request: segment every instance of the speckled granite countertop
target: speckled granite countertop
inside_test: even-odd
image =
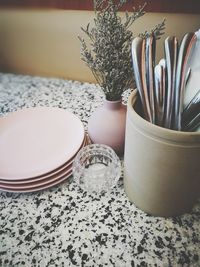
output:
[[[128,200],[123,187],[123,179],[120,180],[116,188],[110,193],[105,193],[97,197],[82,191],[75,183],[72,177],[63,183],[50,189],[35,193],[28,193],[24,194],[0,192],[0,266],[24,266],[28,267],[39,266],[43,267],[48,266],[114,266],[118,267],[141,266],[187,266],[191,267],[200,266],[200,202],[196,205],[191,213],[179,217],[165,219],[148,215],[138,209]],[[8,74],[0,74],[0,115],[10,112],[22,107],[45,106],[57,106],[72,111],[81,119],[86,127],[88,118],[93,110],[102,103],[103,94],[101,90],[95,85],[58,79],[34,77]]]

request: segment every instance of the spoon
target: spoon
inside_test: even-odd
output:
[[[144,93],[142,88],[141,73],[140,67],[141,63],[141,57],[142,43],[143,41],[141,37],[137,37],[133,39],[132,44],[131,50],[132,54],[132,61],[134,73],[136,84],[140,97],[143,108],[144,109],[145,104]],[[144,110],[145,118],[146,116],[146,111]]]
[[[166,71],[166,61],[163,57],[163,59],[161,59],[157,66],[155,68],[155,80],[158,80],[159,84],[159,92],[155,92],[157,95],[157,97],[155,96],[156,101],[158,102],[159,110],[159,114],[156,114],[157,119],[157,123],[158,125],[163,127],[164,126],[164,122],[166,105],[166,76],[167,78]]]
[[[196,130],[200,125],[200,113],[199,113],[186,125],[185,126],[183,129],[185,131],[191,131],[191,132]]]
[[[151,110],[152,122],[155,123],[155,111],[154,94],[154,74],[155,58],[155,54],[156,46],[155,37],[153,36],[149,36],[147,40],[148,46],[148,52],[146,60],[148,65],[148,78],[149,78],[148,82],[149,88],[148,87],[149,93],[149,101]]]
[[[166,105],[165,122],[164,126],[167,128],[172,128],[172,126],[173,116],[172,118],[174,108],[175,90],[176,70],[177,59],[178,47],[178,42],[176,37],[167,37],[165,41],[165,54],[166,58],[167,74],[167,101]]]
[[[142,105],[143,106],[144,116],[149,122],[150,120],[150,113],[149,109],[148,100],[147,90],[144,90],[144,83],[143,76],[145,74],[143,69],[143,75],[141,65],[142,65],[142,59],[144,63],[144,56],[142,50],[144,50],[144,41],[141,37],[137,37],[133,39],[132,44],[132,51],[131,49],[132,55],[133,69],[134,71],[136,83],[139,93]],[[145,78],[144,78],[145,80],[147,79]]]
[[[160,66],[162,66],[163,70],[162,88],[162,97],[163,113],[163,120],[164,118],[166,107],[166,82],[167,76],[166,63],[166,59],[161,59],[159,63]]]
[[[155,80],[155,112],[156,124],[160,126],[162,126],[163,122],[163,94],[163,81],[163,66],[159,65],[156,65],[154,70]]]
[[[190,53],[197,38],[195,34],[196,33],[186,33],[181,42],[178,58],[177,66],[176,79],[176,86],[175,105],[175,119],[176,117],[175,125],[175,129],[177,130],[181,130],[181,115],[183,108],[183,94],[185,81],[185,77],[186,67],[189,57]]]
[[[198,90],[198,91],[189,103],[184,110],[182,114],[182,128],[187,128],[187,124],[188,126],[194,119],[199,113],[200,115],[200,90]]]
[[[153,123],[152,112],[152,106],[150,106],[149,95],[152,94],[150,91],[148,95],[148,86],[149,84],[147,80],[147,77],[146,72],[147,74],[146,65],[147,60],[146,57],[146,44],[147,40],[145,39],[143,39],[142,42],[141,60],[141,75],[142,85],[142,89],[144,93],[144,96],[146,115],[147,120]],[[149,71],[148,74],[148,76],[150,79],[149,75]],[[149,68],[149,63],[148,65],[148,70]]]

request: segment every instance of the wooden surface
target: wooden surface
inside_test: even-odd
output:
[[[15,8],[50,8],[76,10],[93,10],[93,0],[0,0],[0,8],[8,7]],[[170,1],[162,0],[147,0],[147,5],[145,9],[146,12],[157,12],[180,13],[187,13],[200,14],[200,0],[168,0]],[[131,11],[133,6],[138,7],[139,5],[143,5],[145,1],[141,0],[129,0],[124,9]]]

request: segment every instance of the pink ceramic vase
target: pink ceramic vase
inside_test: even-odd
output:
[[[122,104],[121,100],[116,101],[112,101],[104,100],[103,106],[97,109],[92,115],[89,120],[88,125],[88,131],[90,138],[93,143],[105,144],[113,148],[118,155],[122,155],[124,151],[125,132],[126,116],[126,106]]]

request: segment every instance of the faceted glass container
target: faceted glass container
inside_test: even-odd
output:
[[[121,175],[121,164],[119,159],[113,149],[108,146],[99,144],[93,144],[85,147],[80,150],[75,159],[73,165],[73,175],[75,180],[80,187],[85,191],[99,193],[103,191],[108,191],[116,185]]]

